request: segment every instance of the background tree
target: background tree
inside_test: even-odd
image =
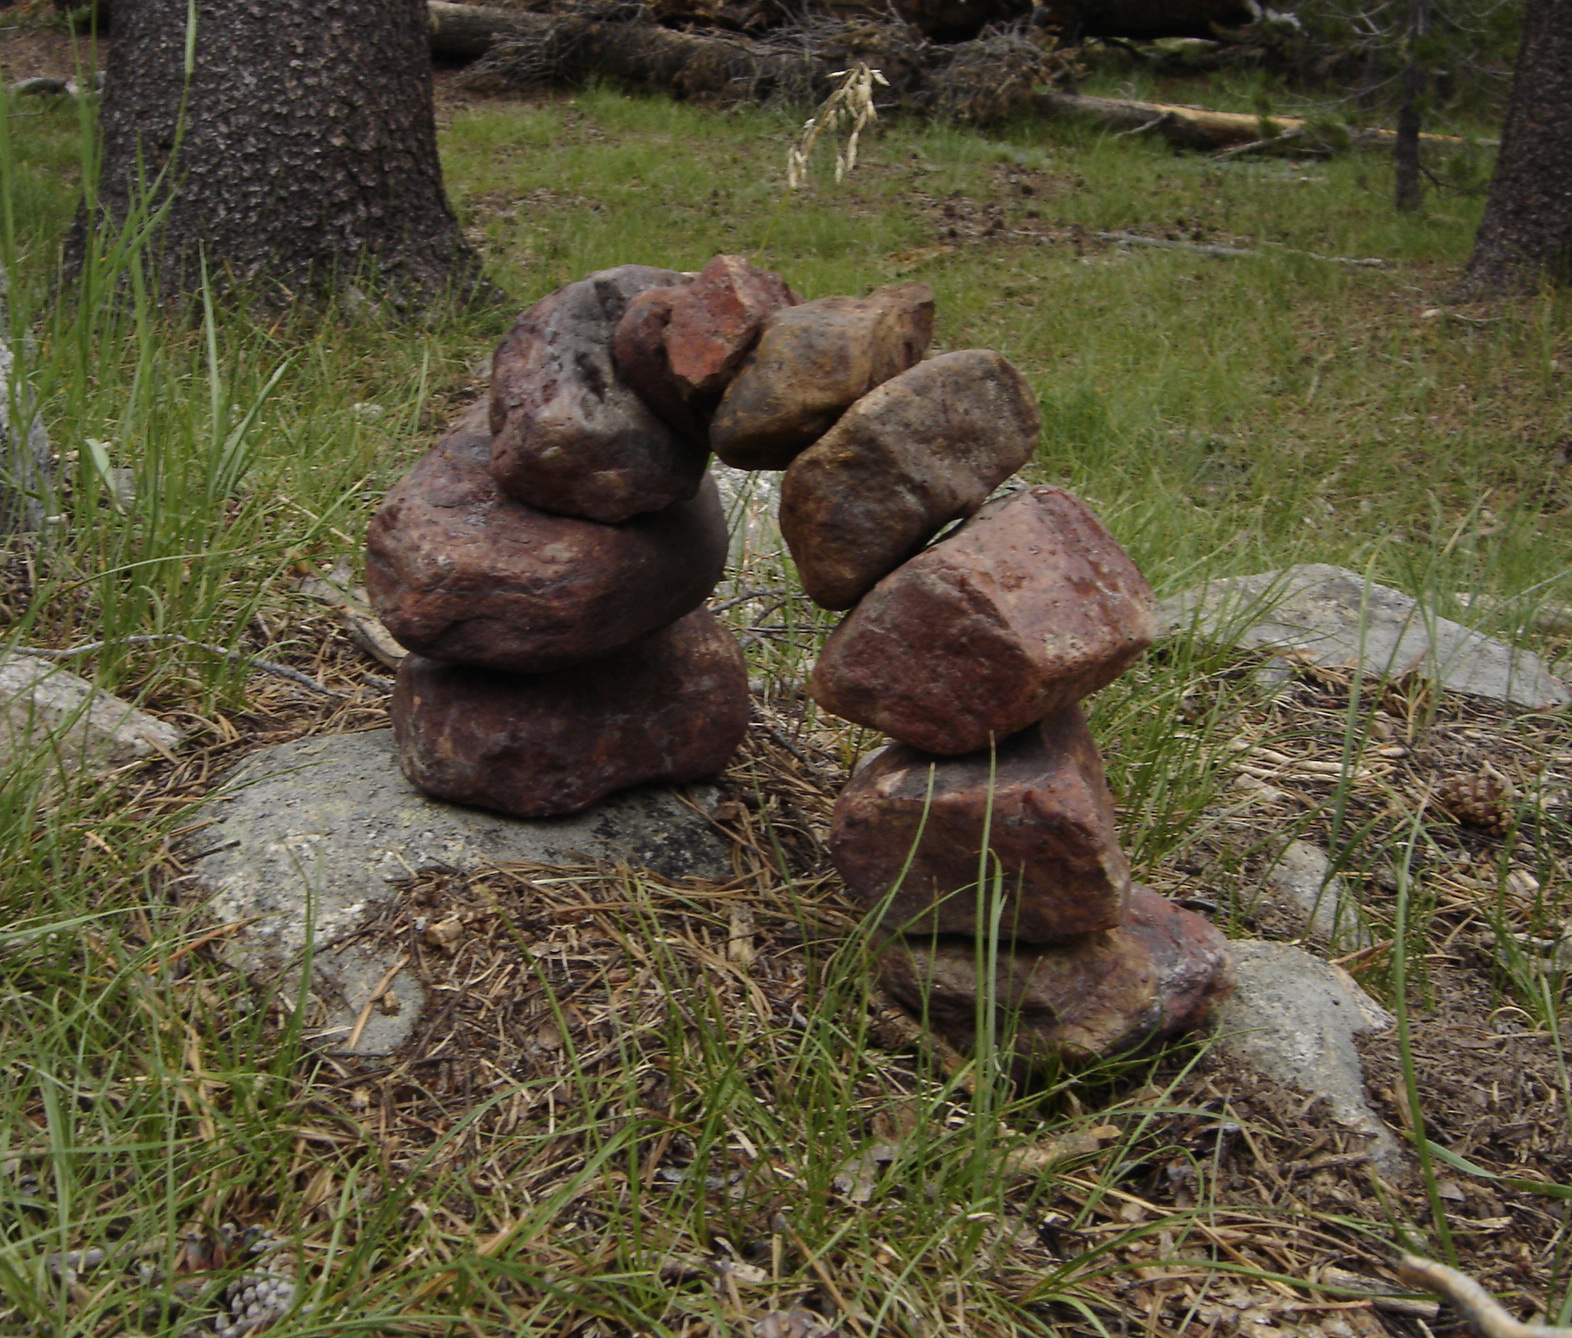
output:
[[[193,291],[203,261],[216,284],[285,296],[359,281],[405,304],[422,304],[446,292],[469,296],[483,286],[478,256],[464,239],[444,194],[436,146],[426,0],[201,0],[190,32],[187,0],[118,0],[101,106],[102,164],[95,207],[85,212],[70,258],[81,261],[84,229],[94,213],[118,225],[144,205],[164,210],[149,255],[164,293]]]
[[[1565,284],[1572,276],[1572,0],[1528,0],[1501,143],[1485,210],[1468,265],[1456,295],[1465,299],[1531,288],[1547,280]]]

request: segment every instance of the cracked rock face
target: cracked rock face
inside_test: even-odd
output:
[[[736,638],[709,611],[701,609],[600,660],[553,673],[520,675],[409,656],[401,665],[389,711],[404,775],[427,795],[532,819],[578,812],[615,791],[646,782],[686,783],[719,773],[742,740],[748,719],[747,669]]]
[[[881,730],[913,748],[948,755],[977,752],[1082,699],[1118,677],[1150,643],[1157,631],[1151,590],[1135,565],[1083,501],[1061,488],[1035,487],[990,504],[948,537],[903,565],[875,586],[829,637],[808,684],[813,699],[837,716]]]
[[[822,607],[848,609],[881,579],[913,555],[946,524],[974,513],[997,486],[1033,457],[1041,424],[1036,398],[1018,370],[993,350],[971,349],[934,357],[885,382],[854,403],[827,433],[793,460],[782,479],[781,526],[806,593]]]
[[[481,405],[455,428],[394,487],[368,527],[367,593],[377,613],[400,644],[425,657],[524,673],[548,672],[604,655],[692,611],[708,596],[724,571],[728,543],[727,528],[714,483],[707,478],[695,498],[615,526],[537,510],[500,491],[488,469],[490,436]]]
[[[1122,1053],[1197,1026],[1230,991],[1233,976],[1225,938],[1206,919],[1169,902],[1147,887],[1132,887],[1128,920],[1119,927],[1050,946],[1000,943],[991,989],[997,1003],[1002,1045],[1009,1045],[1019,1068],[1030,1071]],[[974,940],[950,937],[933,939],[910,938],[893,941],[876,962],[876,971],[890,993],[964,1049],[975,1045],[980,986],[987,961]]]
[[[944,758],[896,744],[871,757],[854,775],[836,803],[829,845],[834,863],[853,899],[866,907],[885,906],[882,923],[889,932],[974,935],[989,926],[995,885],[1000,896],[1000,932],[1021,943],[1050,943],[1121,924],[1131,884],[1128,865],[1117,841],[1113,800],[1106,784],[1101,757],[1078,708],[1071,707],[1011,738],[996,752]],[[988,879],[978,886],[984,832],[991,855]]]
[[[723,395],[710,429],[710,445],[725,463],[743,469],[784,469],[799,452],[826,432],[850,405],[878,385],[918,363],[931,341],[934,317],[934,293],[926,283],[910,282],[884,287],[864,298],[831,296],[776,311],[764,324],[759,341]]]
[[[709,455],[702,441],[683,437],[656,416],[619,374],[613,358],[613,336],[633,297],[648,288],[677,284],[684,276],[674,271],[627,265],[595,273],[549,295],[521,314],[495,353],[490,394],[491,470],[502,490],[535,508],[610,524],[693,497],[704,475]]]

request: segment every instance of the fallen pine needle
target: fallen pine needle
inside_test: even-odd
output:
[[[1432,1260],[1406,1254],[1398,1259],[1394,1269],[1405,1282],[1436,1292],[1448,1300],[1480,1338],[1572,1338],[1572,1327],[1523,1323],[1513,1318],[1482,1286],[1461,1272]]]

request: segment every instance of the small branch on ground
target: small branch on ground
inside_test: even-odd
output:
[[[1437,1262],[1412,1255],[1402,1255],[1396,1263],[1395,1270],[1404,1281],[1442,1295],[1458,1312],[1480,1338],[1572,1338],[1572,1327],[1522,1323],[1515,1319],[1479,1284],[1461,1272]]]
[[[69,659],[92,653],[107,646],[170,643],[192,646],[286,679],[325,696],[344,700],[348,694],[326,687],[298,670],[239,651],[199,641],[177,634],[165,634],[128,636],[95,642],[82,646],[59,650],[21,647],[10,647],[12,653],[38,658]]]

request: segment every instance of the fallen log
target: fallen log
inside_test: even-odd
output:
[[[1292,137],[1295,151],[1318,146],[1323,153],[1343,146],[1338,141],[1390,148],[1396,141],[1396,132],[1383,129],[1320,125],[1310,119],[1223,112],[1185,105],[1096,97],[1049,89],[1038,92],[1034,100],[1038,112],[1046,117],[1069,117],[1086,120],[1121,132],[1157,134],[1176,147],[1214,152],[1247,145],[1269,150],[1274,141]],[[1451,135],[1421,134],[1421,142],[1432,147],[1462,148],[1468,144],[1495,146],[1495,140],[1468,140]]]
[[[502,38],[526,36],[530,30],[530,21],[541,17],[524,11],[502,9],[434,0],[427,0],[431,28],[430,41],[432,54],[446,59],[468,61],[480,58]]]

